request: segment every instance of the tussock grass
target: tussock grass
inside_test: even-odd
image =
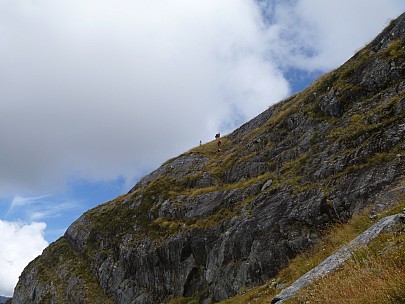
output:
[[[357,251],[353,259],[348,262],[337,272],[331,276],[323,279],[299,293],[297,297],[285,302],[291,304],[312,303],[357,303],[390,303],[394,304],[405,303],[405,225],[396,232],[383,234],[364,249]],[[268,304],[283,288],[288,286],[301,276],[316,266],[342,246],[348,243],[382,217],[400,212],[405,206],[405,199],[401,196],[394,207],[371,221],[369,214],[370,210],[368,209],[356,215],[347,223],[339,223],[330,228],[321,240],[307,251],[302,253],[292,260],[287,267],[280,271],[278,275],[261,286],[245,291],[238,295],[220,303],[225,304]],[[405,185],[404,180],[399,185]]]
[[[337,272],[320,280],[313,285],[299,293],[295,299],[290,301],[291,304],[304,303],[357,303],[361,304],[378,303],[397,304],[405,303],[405,230],[403,229],[393,233],[386,234],[381,236],[365,249],[360,250],[356,252],[351,260],[347,263]]]
[[[400,39],[395,39],[397,40],[392,41],[388,47],[384,51],[382,54],[384,56],[389,59],[402,57],[405,56],[405,48],[404,50],[405,43]]]

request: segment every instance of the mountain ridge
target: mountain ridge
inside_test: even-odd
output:
[[[49,246],[42,255],[28,265],[21,276],[15,290],[13,303],[44,303],[51,300],[57,303],[154,303],[169,302],[174,296],[191,297],[202,303],[218,302],[236,294],[241,290],[264,283],[287,265],[289,260],[318,241],[323,232],[336,222],[345,222],[365,207],[376,204],[376,198],[404,178],[405,122],[405,13],[391,23],[382,33],[339,68],[321,77],[308,88],[276,104],[222,139],[221,153],[217,154],[215,141],[193,149],[166,162],[160,167],[144,177],[126,194],[86,212],[70,226],[64,237]]]

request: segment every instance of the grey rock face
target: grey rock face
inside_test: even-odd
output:
[[[342,116],[344,108],[342,103],[337,96],[337,92],[332,89],[334,88],[330,89],[327,95],[320,100],[319,106],[321,110],[325,115],[336,118]]]
[[[375,205],[370,212],[370,218],[374,218],[378,215],[379,215],[384,211],[389,209],[395,203],[393,202],[400,200],[402,196],[403,197],[405,198],[405,186],[399,186],[389,191],[379,194],[376,198],[376,203]]]
[[[255,194],[258,190],[258,185],[253,185],[252,187],[241,189],[236,189],[225,191],[214,191],[192,197],[181,196],[165,200],[160,207],[158,213],[159,217],[175,220],[193,220],[201,218],[206,218],[225,208],[231,208],[239,202],[241,202],[251,195]]]
[[[404,14],[400,15],[396,20],[392,21],[390,25],[379,34],[371,43],[372,50],[376,52],[380,51],[386,48],[396,39],[405,40],[405,21]]]
[[[267,163],[259,158],[254,158],[247,161],[243,163],[241,163],[236,166],[231,168],[225,172],[223,178],[225,182],[232,183],[239,181],[243,179],[249,179],[260,175],[268,171],[269,167]]]
[[[207,158],[201,155],[197,154],[187,154],[174,159],[168,161],[156,170],[142,178],[130,191],[130,193],[146,185],[153,180],[158,178],[163,175],[172,177],[176,180],[183,178],[188,175],[192,175],[196,171],[200,170],[208,160]]]

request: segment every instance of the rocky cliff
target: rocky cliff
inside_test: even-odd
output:
[[[198,147],[164,163],[161,167],[140,180],[130,192],[85,213],[69,227],[64,237],[52,244],[24,270],[15,290],[13,303],[129,303],[133,304],[166,303],[175,297],[189,297],[200,303],[217,302],[232,296],[241,290],[264,282],[276,274],[293,257],[313,244],[330,225],[338,221],[344,222],[364,207],[375,204],[376,198],[395,186],[405,175],[405,13],[389,25],[379,36],[341,67],[323,76],[305,90],[273,106],[223,139],[221,153],[217,155],[215,142]]]

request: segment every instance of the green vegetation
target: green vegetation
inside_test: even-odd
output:
[[[390,44],[387,49],[386,49],[382,52],[382,56],[386,58],[391,60],[399,58],[404,58],[405,56],[405,42],[399,39],[397,39],[390,43]]]
[[[74,298],[70,298],[73,294],[78,295],[86,302],[112,304],[113,302],[103,291],[97,281],[91,273],[85,260],[76,252],[72,248],[66,239],[62,237],[45,249],[42,256],[36,259],[28,265],[26,271],[30,269],[38,274],[38,288],[47,282],[52,282],[53,286],[58,286],[57,291],[48,287],[48,291],[39,299],[37,303],[49,304],[53,298],[54,303],[62,303],[75,302]]]

